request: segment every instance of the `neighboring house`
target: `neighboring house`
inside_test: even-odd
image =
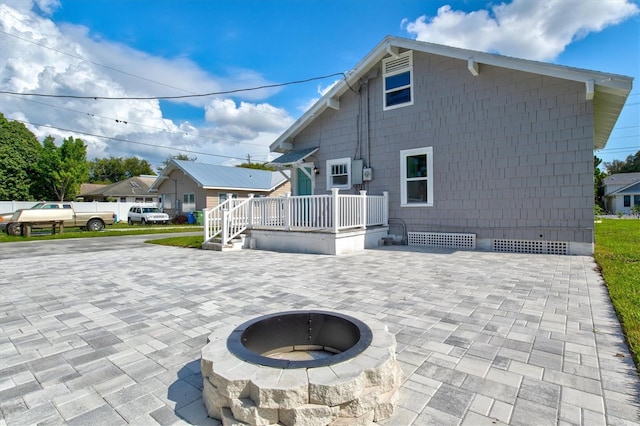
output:
[[[604,179],[604,186],[605,208],[608,213],[616,214],[621,213],[626,214],[630,214],[634,206],[640,206],[640,172],[634,173],[625,173],[615,174],[608,176]]]
[[[543,253],[586,254],[593,253],[593,150],[604,148],[633,85],[631,77],[555,65],[388,36],[272,144],[270,150],[286,154],[273,163],[292,169],[292,190],[294,194],[324,194],[336,187],[344,194],[366,190],[368,195],[389,192],[389,234],[408,234],[409,244],[480,248],[486,250]]]
[[[149,194],[149,186],[156,180],[157,176],[145,175],[132,177],[109,185],[85,184],[81,184],[81,192],[77,198],[78,200],[87,201],[98,201],[102,202],[111,201],[129,202],[154,203],[158,201],[156,194]]]
[[[180,160],[172,160],[170,164],[166,167],[151,186],[150,191],[157,194],[161,200],[160,207],[171,216],[212,208],[228,198],[243,198],[252,194],[257,197],[264,196],[277,196],[286,194],[291,190],[287,173],[245,168],[214,165]],[[178,200],[177,207],[174,200]]]

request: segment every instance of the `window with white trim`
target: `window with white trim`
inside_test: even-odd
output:
[[[351,189],[351,158],[342,158],[340,159],[327,160],[326,164],[327,176],[327,180],[326,185],[328,190],[333,188],[346,189]]]
[[[183,202],[182,211],[185,212],[194,212],[195,210],[195,194],[193,193],[184,193],[183,196]]]
[[[387,58],[382,60],[384,93],[383,104],[383,110],[387,110],[405,106],[413,105],[413,56],[411,50],[400,55]]]
[[[401,206],[408,207],[433,206],[433,147],[425,147],[414,149],[404,150],[400,151],[401,191]]]

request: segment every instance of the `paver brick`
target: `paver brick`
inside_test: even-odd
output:
[[[181,249],[142,244],[149,236],[90,242],[101,249],[99,258],[85,255],[87,240],[65,240],[23,243],[2,243],[0,257],[21,261],[4,263],[0,286],[0,421],[9,425],[29,423],[36,418],[44,424],[123,424],[127,421],[114,407],[140,407],[139,422],[169,424],[185,422],[218,425],[220,421],[207,418],[199,360],[205,337],[224,324],[231,325],[244,318],[291,309],[331,309],[366,313],[382,321],[397,338],[396,356],[406,376],[392,418],[380,421],[383,425],[462,424],[635,424],[640,415],[627,390],[640,388],[640,383],[605,288],[592,257],[473,252],[388,246],[347,256],[323,256],[254,251],[227,253],[191,250],[187,257]],[[56,261],[65,274],[55,274],[46,266]],[[365,385],[373,384],[376,378],[366,377]],[[41,291],[45,277],[48,292]]]

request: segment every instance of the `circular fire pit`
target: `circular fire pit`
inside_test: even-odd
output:
[[[252,425],[282,424],[286,426],[297,425],[340,425],[363,424],[388,418],[393,412],[401,379],[401,372],[395,357],[395,338],[381,322],[363,315],[311,310],[276,313],[252,319],[237,327],[221,327],[209,336],[207,345],[203,348],[201,366],[204,384],[203,395],[209,416],[227,423],[242,422]]]

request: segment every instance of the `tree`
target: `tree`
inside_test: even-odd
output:
[[[108,184],[117,182],[134,176],[147,175],[153,175],[155,174],[150,164],[147,160],[142,160],[135,157],[124,158],[118,157],[111,157],[107,158],[99,158],[89,161],[88,165],[89,171],[89,177],[88,182],[93,183]]]
[[[628,156],[625,161],[618,160],[614,160],[611,162],[605,162],[604,164],[607,171],[609,175],[614,174],[621,173],[625,173],[640,172],[640,150],[634,154]]]
[[[159,172],[161,172],[170,164],[172,160],[176,160],[189,161],[195,162],[197,159],[197,157],[190,157],[186,154],[181,153],[176,155],[172,155],[168,157],[162,162],[162,166],[157,168]]]
[[[268,166],[267,163],[253,163],[247,162],[249,163],[243,163],[236,166],[237,167],[248,168],[253,169],[264,170],[273,171],[276,169],[271,166]]]
[[[47,192],[47,198],[60,200],[73,199],[79,192],[80,188],[80,184],[88,179],[88,167],[86,159],[86,146],[81,139],[70,137],[64,140],[62,144],[59,148],[55,145],[53,137],[49,137],[45,138],[42,154],[38,163],[40,182],[42,190]]]
[[[4,115],[0,112],[0,199],[22,201],[38,199],[33,184],[32,178],[35,174],[37,161],[42,148],[36,137],[20,122],[7,120]]]
[[[594,204],[599,211],[604,211],[604,178],[608,175],[602,171],[599,167],[602,162],[601,159],[594,155]]]

